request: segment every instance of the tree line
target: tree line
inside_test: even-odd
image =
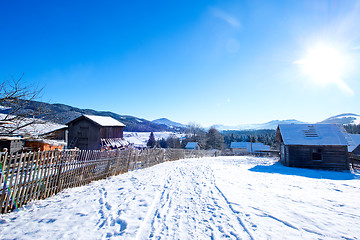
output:
[[[195,123],[189,124],[187,129],[185,138],[181,139],[175,136],[170,136],[166,139],[163,138],[156,141],[153,132],[151,132],[147,145],[149,147],[174,148],[184,148],[190,142],[197,142],[201,149],[211,149],[222,150],[226,148],[223,135],[219,132],[216,128],[212,127],[206,131],[200,125]]]

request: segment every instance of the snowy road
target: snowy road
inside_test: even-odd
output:
[[[288,168],[276,163],[274,159],[247,157],[220,157],[218,158],[191,159],[165,163],[150,168],[131,172],[104,180],[92,183],[87,186],[67,190],[51,198],[30,204],[18,212],[0,216],[0,239],[359,239],[360,233],[360,174]]]

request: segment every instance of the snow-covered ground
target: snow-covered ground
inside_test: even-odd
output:
[[[123,135],[125,140],[129,142],[130,143],[134,144],[135,147],[146,147],[148,142],[149,138],[151,132],[124,132]],[[163,138],[166,139],[171,136],[173,136],[181,139],[185,137],[185,134],[176,133],[170,132],[154,132],[154,136],[156,140],[159,140]]]
[[[131,172],[92,183],[86,186],[66,190],[48,199],[34,202],[19,211],[0,216],[0,239],[359,239],[360,233],[360,175],[348,172],[339,172],[291,168],[285,167],[270,158],[240,157],[220,157],[216,158],[188,159],[165,163],[148,168]]]

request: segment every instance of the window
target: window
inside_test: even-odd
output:
[[[315,161],[322,161],[322,149],[313,149],[312,154],[312,160]]]

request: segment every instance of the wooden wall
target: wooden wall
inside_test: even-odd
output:
[[[76,147],[82,150],[100,150],[101,145],[100,138],[100,127],[89,120],[85,118],[75,122],[71,122],[68,126],[68,144],[71,144],[76,138],[75,145],[69,147]]]
[[[125,127],[121,127],[115,126],[117,127],[113,126],[115,127],[101,127],[100,130],[100,138],[123,138],[123,128]]]
[[[328,169],[345,170],[349,170],[349,162],[348,155],[347,146],[317,146],[283,145],[281,157],[281,161],[284,165],[292,167],[315,168]],[[321,159],[317,159],[320,155],[318,154],[321,153]],[[318,157],[313,157],[317,155]]]

